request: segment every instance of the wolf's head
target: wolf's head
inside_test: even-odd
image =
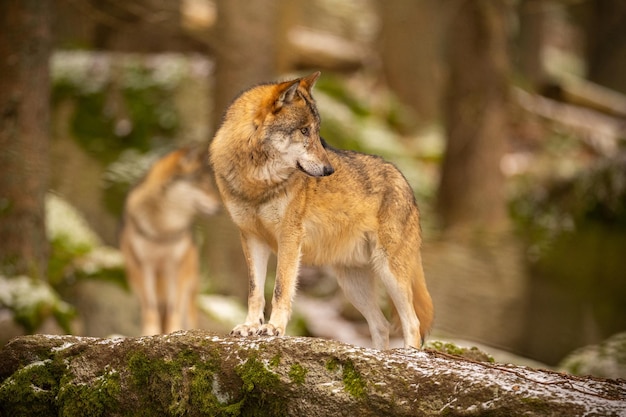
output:
[[[215,137],[211,146],[213,164],[228,160],[236,164],[242,160],[232,156],[243,151],[247,154],[245,172],[258,180],[274,183],[284,181],[298,170],[315,177],[327,176],[334,172],[319,134],[320,124],[320,117],[311,91],[320,73],[316,72],[308,76],[280,83],[264,84],[249,89],[236,98],[225,114],[223,122]],[[234,172],[225,165],[224,172]],[[216,171],[221,171],[221,167],[216,166]]]
[[[189,207],[193,207],[198,212],[209,214],[215,213],[220,205],[218,192],[213,182],[213,173],[207,159],[204,147],[198,146],[188,146],[179,148],[162,159],[163,170],[162,174],[165,178],[161,179],[167,187],[170,198],[177,199],[181,202],[185,201]]]
[[[268,154],[270,163],[277,163],[296,168],[311,176],[318,177],[330,175],[335,171],[330,163],[319,134],[320,126],[320,117],[314,100],[311,91],[320,73],[316,72],[306,77],[272,85],[268,97],[258,109],[254,119],[254,123],[258,137],[262,142],[262,147]]]

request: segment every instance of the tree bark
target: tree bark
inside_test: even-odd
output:
[[[448,32],[448,63],[450,71],[444,107],[445,124],[447,131],[447,145],[443,162],[437,205],[444,227],[450,229],[477,229],[488,232],[500,230],[506,226],[506,213],[504,189],[504,177],[500,169],[500,161],[505,149],[507,134],[507,116],[509,64],[507,46],[506,18],[509,6],[505,0],[457,1],[458,7],[451,19]]]
[[[401,0],[387,1],[379,0],[377,4],[381,23],[381,33],[378,47],[387,84],[404,104],[410,107],[421,124],[433,123],[439,115],[439,109],[441,60],[439,52],[441,36],[442,5],[436,0]]]
[[[542,48],[544,43],[546,2],[542,0],[521,0],[518,4],[519,28],[517,42],[517,67],[521,74],[533,88],[537,88],[543,84],[546,80],[546,76],[542,60]]]
[[[105,339],[39,335],[16,338],[0,350],[0,415],[188,415],[355,416],[514,415],[543,416],[622,415],[626,409],[626,381],[585,378],[509,365],[479,362],[433,351],[405,350],[377,351],[325,340],[304,338],[224,338],[202,331],[189,331],[154,337]]]
[[[47,0],[3,0],[0,4],[0,26],[2,30],[0,37],[0,234],[0,272],[9,275],[26,274],[36,278],[44,278],[46,274],[47,256],[47,243],[45,231],[44,201],[48,178],[49,99],[49,61],[51,39],[50,28],[51,2]]]
[[[585,39],[584,46],[584,51],[588,77],[591,81],[620,92],[626,94],[626,77],[624,77],[624,69],[626,65],[626,32],[624,28],[626,24],[626,3],[622,0],[595,0],[586,2],[574,2],[571,7],[575,16],[582,27]]]
[[[280,22],[277,6],[277,0],[259,0],[252,2],[245,0],[217,0],[216,46],[215,100],[214,107],[214,122],[217,129],[224,111],[239,92],[257,83],[271,81],[277,76],[277,61],[276,42],[279,35]]]

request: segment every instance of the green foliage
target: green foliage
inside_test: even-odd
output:
[[[367,153],[373,153],[389,157],[406,156],[407,147],[400,143],[400,136],[397,132],[405,132],[411,129],[404,122],[406,118],[398,101],[387,91],[373,91],[368,95],[359,96],[347,80],[331,74],[327,74],[316,82],[316,96],[318,100],[318,105],[322,118],[320,133],[330,144],[339,148],[354,150]]]
[[[128,57],[117,60],[105,56],[97,57],[68,52],[56,54],[52,64],[52,103],[56,107],[68,101],[72,103],[72,113],[70,123],[72,133],[78,143],[83,149],[105,164],[115,161],[123,150],[131,148],[145,152],[175,136],[179,127],[179,118],[174,102],[171,98],[173,86],[178,82],[180,75],[163,74],[162,68],[145,60]]]
[[[123,261],[118,250],[103,245],[100,239],[79,212],[67,202],[50,192],[46,198],[46,216],[47,232],[51,250],[48,265],[48,281],[53,287],[62,292],[63,288],[70,285],[81,279],[100,279],[112,281],[126,288],[127,284],[123,267]]]
[[[154,163],[172,149],[170,146],[165,146],[145,152],[145,153],[137,149],[128,149],[123,151],[115,161],[108,165],[104,174],[102,185],[104,190],[103,201],[108,211],[118,217],[122,216],[126,196],[131,188],[138,183]]]
[[[61,300],[57,293],[45,282],[25,276],[12,277],[8,278],[0,275],[0,308],[6,308],[12,312],[15,322],[21,325],[29,333],[35,332],[47,317],[53,315],[66,332],[70,333],[69,322],[75,315],[75,311],[72,306]]]
[[[592,168],[570,179],[557,181],[543,186],[533,185],[532,191],[520,194],[511,204],[511,212],[513,217],[539,251],[539,257],[545,251],[550,249],[551,244],[561,236],[575,232],[593,224],[600,225],[610,231],[626,231],[626,158],[622,157],[603,161]]]
[[[116,249],[100,247],[92,248],[84,244],[73,244],[69,238],[61,236],[51,239],[51,252],[48,267],[48,280],[53,286],[61,291],[66,287],[74,284],[77,280],[96,279],[108,281],[127,289],[128,284],[120,255]]]
[[[371,115],[370,109],[366,108],[362,101],[355,97],[351,91],[346,85],[344,81],[337,77],[330,74],[325,74],[325,76],[320,78],[316,83],[316,89],[327,94],[336,100],[346,105],[351,111],[355,115],[359,117],[367,117]]]
[[[48,265],[48,281],[53,285],[57,285],[62,284],[66,277],[68,270],[76,259],[89,253],[92,248],[88,245],[84,243],[76,243],[70,238],[61,235],[51,238],[50,245],[51,250]]]
[[[591,309],[597,322],[604,333],[611,334],[626,326],[626,282],[623,278],[626,267],[626,259],[623,255],[626,244],[626,157],[616,157],[602,162],[570,179],[558,181],[543,187],[534,187],[532,192],[521,195],[511,203],[512,216],[518,224],[520,232],[527,241],[529,258],[536,277],[558,288],[572,300],[583,300]]]

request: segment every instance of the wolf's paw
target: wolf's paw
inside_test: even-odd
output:
[[[270,323],[266,323],[268,324],[261,325],[258,330],[257,333],[259,335],[276,336],[280,336],[284,334],[284,329],[280,327],[275,326]]]
[[[260,330],[260,325],[239,324],[230,333],[231,336],[250,336],[257,335]]]

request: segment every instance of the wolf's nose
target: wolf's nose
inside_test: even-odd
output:
[[[335,172],[334,168],[330,165],[325,165],[323,169],[323,176],[328,176],[334,173]]]

